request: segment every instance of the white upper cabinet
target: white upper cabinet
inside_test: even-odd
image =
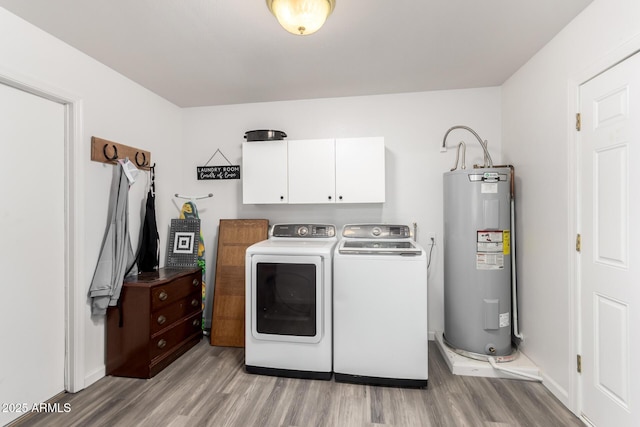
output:
[[[370,138],[352,138],[336,139],[335,143],[336,181],[336,194],[338,203],[378,203],[385,202],[385,157],[384,138],[380,137]]]
[[[288,140],[288,169],[289,191],[289,203],[331,203],[335,201],[336,182],[335,169],[335,144],[334,139],[324,139],[320,140]]]
[[[287,141],[266,141],[244,142],[242,148],[242,164],[243,204],[265,204],[288,203]]]
[[[248,142],[243,143],[243,204],[273,204],[278,203],[301,204],[350,203],[380,203],[385,201],[385,159],[384,138],[380,137],[357,138]]]

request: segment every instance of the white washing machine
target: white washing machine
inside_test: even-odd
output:
[[[357,224],[344,226],[341,240],[334,250],[334,377],[336,381],[409,387],[426,387],[428,380],[427,272],[427,258],[424,249],[410,238],[410,228],[406,225]]]
[[[332,265],[333,250],[337,242],[335,225],[322,224],[277,224],[272,227],[269,239],[250,246],[246,251],[245,367],[247,372],[259,374],[301,378],[330,379],[332,375]]]

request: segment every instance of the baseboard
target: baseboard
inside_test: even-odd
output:
[[[106,376],[106,368],[107,367],[103,366],[85,376],[84,386],[86,388]]]
[[[555,381],[549,376],[543,373],[542,376],[544,379],[543,384],[562,404],[570,410],[572,406],[569,398],[567,390],[559,386],[557,382]]]

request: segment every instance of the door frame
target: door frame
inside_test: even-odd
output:
[[[579,169],[579,143],[581,139],[581,135],[572,124],[568,130],[569,149],[568,154],[568,177],[569,187],[568,208],[568,221],[570,233],[567,248],[569,254],[570,264],[569,279],[570,283],[569,294],[569,309],[570,351],[568,364],[571,374],[568,393],[569,401],[569,409],[585,423],[591,425],[581,416],[582,408],[582,385],[581,377],[577,370],[576,356],[582,352],[582,335],[581,324],[582,314],[580,308],[581,291],[580,264],[580,259],[575,248],[575,237],[580,231],[579,215],[580,191],[578,179]],[[640,52],[640,35],[637,35],[618,47],[608,52],[587,68],[569,78],[568,87],[569,110],[567,114],[567,123],[573,124],[576,120],[576,113],[580,112],[580,94],[581,86],[596,77],[635,54]]]
[[[19,75],[0,68],[0,83],[49,100],[64,106],[65,121],[64,162],[64,171],[65,211],[64,215],[65,237],[65,345],[64,387],[66,391],[74,393],[85,388],[84,321],[84,315],[86,303],[86,293],[83,286],[85,274],[83,206],[84,206],[84,167],[85,151],[82,143],[82,99],[78,96],[23,75]]]

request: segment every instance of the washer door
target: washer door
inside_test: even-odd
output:
[[[252,259],[251,272],[252,276],[251,291],[251,330],[254,338],[262,340],[295,342],[318,343],[323,335],[322,326],[322,295],[323,287],[322,266],[323,262],[321,256],[254,255]]]

